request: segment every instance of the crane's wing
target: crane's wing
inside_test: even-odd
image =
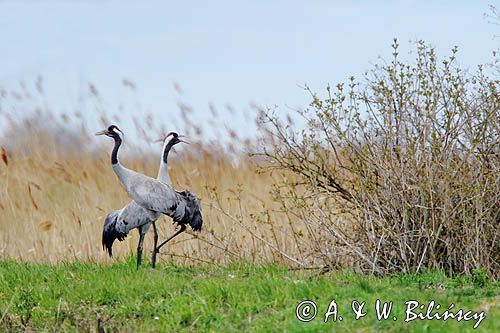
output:
[[[171,186],[152,179],[143,179],[143,181],[135,184],[131,187],[131,191],[129,193],[136,202],[141,206],[146,209],[171,216],[179,204],[181,204],[180,197],[175,190]]]
[[[122,209],[113,211],[106,216],[103,228],[102,241],[103,249],[107,250],[109,256],[112,256],[112,246],[115,240],[123,241],[127,236],[130,230],[141,226],[150,224],[158,219],[161,214],[156,212],[149,211],[139,205],[135,202],[131,201],[124,207]]]
[[[148,210],[158,212],[169,215],[172,210],[171,207],[178,205],[178,196],[172,186],[161,182],[148,176],[141,174],[117,164],[118,165],[113,165],[114,170],[120,180],[120,181],[134,201],[142,207]]]
[[[134,185],[130,192],[133,199],[141,206],[149,210],[161,213],[171,217],[177,224],[190,224],[194,230],[200,230],[202,224],[201,211],[201,207],[195,196],[190,191],[177,192],[172,186],[165,184],[153,179],[143,179],[143,181]]]
[[[117,218],[116,225],[116,229],[118,232],[127,234],[130,230],[155,221],[160,217],[161,213],[153,212],[149,211],[142,207],[134,201],[131,201],[123,208]]]

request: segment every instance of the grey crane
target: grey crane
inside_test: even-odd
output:
[[[102,241],[103,249],[107,250],[111,258],[112,254],[112,246],[115,239],[122,241],[132,229],[137,228],[140,236],[137,251],[137,269],[141,264],[144,238],[151,225],[153,225],[154,235],[154,247],[157,248],[158,236],[155,222],[162,215],[158,212],[155,216],[151,216],[146,209],[143,208],[133,201],[132,201],[120,210],[115,210],[107,215],[103,226]],[[163,147],[157,179],[166,184],[172,184],[168,172],[168,154],[172,147],[177,144],[184,141],[179,139],[180,136],[174,132],[169,132],[163,139]],[[153,252],[154,257],[157,254]],[[168,140],[171,135],[172,139]]]
[[[161,247],[178,235],[186,230],[186,226],[189,224],[193,231],[200,231],[203,223],[201,212],[201,206],[195,195],[189,191],[176,191],[171,184],[167,184],[129,169],[122,166],[118,159],[118,152],[123,140],[123,134],[117,126],[111,125],[106,129],[95,134],[98,135],[104,135],[113,138],[115,144],[111,156],[112,168],[125,189],[134,201],[140,206],[144,208],[151,219],[154,219],[158,213],[167,215],[172,218],[174,222],[181,226],[179,230],[166,240],[154,248],[153,253],[153,267],[155,266],[156,256]]]

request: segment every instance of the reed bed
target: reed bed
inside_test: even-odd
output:
[[[124,114],[109,114],[103,111],[99,102],[101,97],[94,84],[89,84],[88,99],[95,104],[94,114],[99,115],[100,120],[91,126],[88,119],[78,112],[58,115],[36,101],[45,94],[38,78],[35,83],[36,91],[32,94],[17,92],[3,93],[0,115],[6,125],[1,136],[0,187],[0,258],[9,258],[37,262],[57,262],[78,261],[111,262],[101,245],[102,226],[105,216],[111,211],[123,207],[130,199],[113,172],[109,159],[112,143],[106,139],[94,137],[93,132],[112,123],[120,124]],[[246,152],[257,138],[239,138],[236,130],[226,126],[218,131],[224,132],[224,141],[204,142],[203,129],[195,126],[192,120],[195,115],[187,105],[180,103],[173,117],[180,120],[183,133],[191,134],[191,144],[176,148],[170,156],[169,169],[174,186],[178,189],[188,189],[195,193],[202,202],[204,222],[202,233],[187,232],[175,239],[163,249],[159,259],[184,263],[223,263],[232,261],[269,262],[287,262],[297,265],[298,247],[288,230],[289,221],[279,212],[271,197],[272,177],[270,173],[262,171]],[[158,168],[162,144],[152,142],[152,131],[156,138],[170,130],[151,115],[144,115],[143,119],[135,118],[127,121],[134,124],[136,128],[122,128],[129,137],[137,137],[138,141],[131,140],[124,143],[121,160],[125,166],[155,178]],[[139,235],[133,229],[125,241],[115,243],[113,252],[118,259],[135,252]],[[157,223],[162,238],[168,237],[175,229],[169,218],[164,216]],[[225,116],[212,109],[210,126],[216,126],[217,118]],[[145,248],[150,252],[152,246],[152,234],[146,238]]]

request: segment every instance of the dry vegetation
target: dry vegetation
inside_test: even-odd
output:
[[[271,169],[292,171],[300,181],[282,183],[276,195],[290,211],[299,211],[303,215],[300,219],[318,227],[324,237],[316,250],[329,262],[353,262],[360,270],[377,274],[420,271],[427,268],[442,269],[451,274],[475,274],[482,271],[498,277],[500,270],[500,81],[488,77],[481,65],[476,71],[466,71],[457,64],[455,48],[449,57],[439,59],[434,50],[423,42],[417,42],[414,62],[401,61],[396,40],[394,40],[392,61],[377,66],[360,81],[351,78],[348,83],[328,88],[324,98],[311,92],[313,101],[309,109],[302,113],[309,126],[298,133],[268,111],[266,118],[275,144],[261,153],[272,162]]]
[[[347,266],[369,273],[418,272],[425,268],[439,268],[451,273],[473,274],[478,271],[498,277],[500,266],[499,247],[500,200],[499,143],[500,105],[498,82],[490,79],[481,71],[472,75],[455,65],[455,52],[448,58],[439,61],[432,49],[420,42],[414,64],[400,62],[395,44],[392,62],[375,68],[359,83],[354,80],[327,90],[327,96],[323,99],[313,94],[310,109],[301,113],[308,125],[298,132],[289,118],[284,119],[267,110],[258,112],[260,137],[243,141],[232,128],[227,130],[229,143],[209,146],[202,141],[203,129],[195,127],[191,119],[195,115],[183,104],[178,113],[187,132],[192,134],[192,144],[171,155],[171,175],[177,189],[190,188],[203,202],[204,228],[200,234],[183,234],[164,250],[159,260],[173,260],[183,263],[220,263],[234,261],[283,262],[296,267]],[[42,81],[36,80],[35,93],[2,91],[0,115],[8,124],[1,138],[0,185],[0,256],[33,261],[69,261],[76,260],[109,261],[100,243],[103,219],[109,211],[122,207],[129,199],[116,178],[109,163],[110,143],[97,141],[92,135],[93,131],[79,113],[55,117],[46,106],[36,104],[34,94],[43,95]],[[145,140],[137,146],[127,140],[121,160],[128,167],[152,176],[156,175],[161,146],[145,152],[152,129],[157,135],[168,129],[147,116],[134,120],[135,130]],[[102,115],[100,127],[120,122],[120,115],[108,115],[101,110],[99,91],[90,84],[88,97]],[[136,249],[137,235],[133,231],[125,242],[116,244],[115,254],[121,258]],[[158,223],[164,238],[174,230],[168,218],[163,217]],[[152,248],[150,236],[144,248]],[[244,150],[256,152],[251,158]],[[19,109],[31,111],[16,115]]]
[[[231,261],[269,262],[285,262],[300,266],[311,265],[298,258],[302,255],[288,229],[290,221],[273,209],[279,207],[272,201],[271,188],[273,182],[269,173],[260,172],[255,159],[249,158],[246,152],[256,145],[257,139],[240,138],[233,128],[215,128],[223,133],[221,141],[205,142],[204,129],[194,126],[196,116],[188,105],[179,102],[179,109],[170,113],[167,119],[182,120],[182,125],[166,126],[148,114],[132,113],[134,128],[122,126],[122,112],[111,113],[104,111],[103,98],[94,84],[89,83],[88,90],[77,109],[57,116],[46,104],[43,79],[38,77],[33,84],[21,83],[21,91],[1,91],[0,116],[5,125],[1,138],[2,160],[0,164],[0,258],[11,258],[39,262],[52,262],[82,260],[111,262],[101,247],[102,224],[106,215],[111,211],[122,207],[130,200],[114,174],[109,159],[112,143],[95,137],[92,133],[112,123],[118,124],[127,135],[120,159],[124,165],[147,175],[156,176],[159,164],[161,144],[151,142],[171,130],[180,130],[189,136],[190,146],[176,147],[170,157],[170,174],[175,187],[179,189],[189,188],[202,200],[204,225],[201,233],[186,232],[162,250],[159,260],[172,260],[182,263],[221,263]],[[123,258],[136,250],[138,238],[137,232],[133,230],[125,241],[114,245],[114,256]],[[162,217],[157,224],[164,239],[175,231],[169,217]],[[99,115],[98,124],[89,125],[89,119],[79,111],[85,105],[93,105],[92,113]],[[207,125],[213,127],[224,123],[221,113],[211,107],[211,119]],[[152,249],[152,237],[146,237],[145,249]],[[123,80],[124,86],[135,89],[131,81]],[[229,108],[226,112],[237,112]]]
[[[81,120],[79,124],[65,116],[59,119],[40,111],[16,122],[12,116],[9,129],[2,139],[2,154],[0,186],[2,192],[0,200],[0,256],[33,261],[54,261],[80,260],[107,261],[106,253],[102,250],[100,240],[103,220],[107,213],[125,205],[129,199],[113,172],[109,160],[110,142],[105,141],[98,149],[88,148],[97,145],[98,141],[92,137],[92,132]],[[259,211],[266,211],[273,206],[269,193],[271,183],[269,174],[258,173],[254,164],[242,153],[235,162],[235,155],[227,152],[220,147],[207,149],[200,143],[195,143],[180,149],[187,152],[182,154],[175,152],[171,155],[170,172],[175,186],[180,189],[188,188],[198,195],[203,202],[204,227],[200,234],[188,234],[178,237],[159,258],[184,262],[224,262],[229,260],[272,261],[281,260],[278,252],[296,253],[294,244],[290,240],[282,225],[284,221],[276,215],[269,216],[267,221],[257,218]],[[157,173],[161,144],[153,147],[158,153],[143,153],[140,146],[131,147],[132,142],[125,142],[129,154],[123,153],[122,161],[126,166],[154,177]],[[127,255],[136,248],[138,238],[134,230],[125,242],[115,244],[117,257]],[[157,223],[165,237],[173,232],[174,228],[166,216]],[[271,247],[256,239],[260,237],[270,240]],[[233,138],[233,144],[243,145],[238,139]],[[145,248],[153,246],[148,239]]]

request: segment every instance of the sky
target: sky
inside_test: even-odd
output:
[[[410,42],[421,38],[435,46],[440,54],[445,54],[455,45],[459,46],[459,60],[463,66],[473,69],[477,64],[492,61],[492,52],[500,43],[494,36],[500,34],[500,27],[488,23],[484,16],[489,4],[500,5],[499,0],[411,1],[289,1],[267,0],[238,1],[141,1],[107,0],[44,1],[0,0],[0,88],[18,90],[20,81],[33,82],[38,75],[43,75],[48,102],[54,110],[64,111],[73,108],[81,94],[87,91],[89,82],[93,82],[101,94],[105,108],[117,109],[120,104],[128,105],[124,113],[150,112],[161,121],[169,121],[169,110],[177,109],[180,100],[191,105],[205,122],[210,104],[223,111],[228,104],[239,110],[248,110],[251,103],[286,111],[306,107],[310,97],[302,88],[305,84],[320,93],[328,83],[334,84],[352,75],[359,76],[382,58],[390,59],[392,38],[398,37],[403,55],[414,49]],[[227,120],[238,127],[247,128],[244,118],[233,119],[228,115]],[[135,82],[137,89],[133,92],[121,83],[124,78]]]

